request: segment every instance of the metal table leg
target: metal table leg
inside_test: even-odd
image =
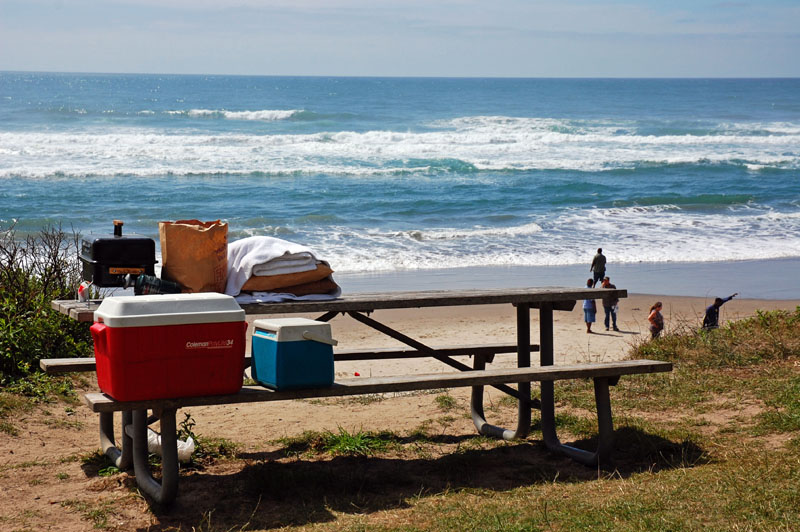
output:
[[[153,478],[148,462],[148,444],[147,437],[148,423],[146,410],[136,410],[132,412],[133,424],[133,464],[137,483],[142,492],[154,499],[157,503],[166,504],[173,502],[177,494],[179,470],[177,451],[176,409],[163,409],[160,413],[162,464],[162,478],[160,483]]]
[[[514,431],[487,423],[484,413],[483,404],[483,386],[473,386],[471,396],[471,417],[476,428],[480,434],[508,440],[525,438],[530,433],[531,419],[531,405],[530,395],[531,387],[530,382],[518,383],[517,397],[518,401],[518,414],[517,427]],[[518,367],[530,367],[530,313],[528,304],[518,304],[517,310]],[[485,356],[475,356],[474,369],[481,370],[485,368],[486,360]]]
[[[132,464],[132,440],[126,431],[126,427],[131,424],[132,416],[130,411],[124,411],[122,414],[122,427],[120,445],[118,446],[115,440],[114,429],[114,412],[105,412],[99,414],[100,437],[101,447],[104,454],[113,462],[115,466],[121,470],[126,470],[131,468]]]
[[[598,421],[598,436],[597,451],[591,452],[566,445],[561,443],[556,433],[554,406],[552,390],[553,381],[542,383],[542,429],[544,442],[551,451],[563,453],[573,459],[584,464],[594,466],[606,463],[609,461],[613,447],[613,424],[610,404],[609,385],[615,384],[618,377],[613,378],[594,378],[594,384]],[[549,385],[550,391],[546,398],[544,389],[546,384]]]
[[[589,465],[597,465],[607,461],[613,448],[613,426],[610,403],[609,386],[617,383],[619,377],[594,378],[595,399],[598,419],[598,446],[596,452],[590,452],[562,444],[557,436],[555,420],[554,389],[554,381],[541,381],[541,423],[544,442],[550,450],[568,455],[576,461]],[[545,366],[554,365],[553,350],[553,310],[551,305],[542,304],[540,308],[540,365]]]

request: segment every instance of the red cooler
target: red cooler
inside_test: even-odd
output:
[[[108,297],[104,300],[94,314],[94,323],[91,328],[94,345],[98,383],[101,390],[118,401],[129,401],[237,393],[241,389],[243,378],[246,328],[245,313],[231,296],[215,293],[182,294]]]

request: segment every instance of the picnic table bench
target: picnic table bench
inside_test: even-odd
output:
[[[671,363],[648,360],[630,360],[607,363],[553,366],[553,311],[571,311],[578,300],[599,298],[608,293],[618,298],[627,297],[627,291],[618,289],[528,288],[524,289],[404,292],[380,294],[355,294],[328,301],[293,301],[278,303],[241,304],[247,314],[325,313],[316,320],[327,321],[341,313],[405,344],[407,348],[364,349],[333,352],[335,360],[377,360],[393,358],[432,357],[460,371],[444,373],[337,379],[331,387],[276,391],[257,386],[244,386],[237,394],[125,402],[117,401],[104,393],[87,393],[84,401],[100,418],[100,435],[103,452],[121,469],[133,468],[140,489],[158,503],[169,504],[177,495],[179,472],[177,453],[176,413],[180,407],[220,405],[464,387],[472,387],[471,415],[479,434],[507,439],[525,438],[531,429],[531,408],[540,408],[543,439],[548,449],[564,454],[582,463],[594,466],[609,461],[613,448],[613,428],[609,389],[621,376],[672,371]],[[438,347],[434,348],[393,329],[369,316],[374,310],[510,303],[516,307],[517,344]],[[597,449],[588,451],[562,444],[557,436],[555,418],[554,381],[559,380],[593,378],[598,422]],[[486,421],[483,406],[483,386],[492,386],[518,399],[517,426],[513,430],[491,425]],[[162,443],[161,482],[154,479],[148,463],[147,428],[156,420],[160,420]],[[91,321],[100,301],[84,302],[58,300],[52,303],[53,308],[79,321]],[[94,359],[43,359],[40,364],[48,373],[94,370]],[[485,369],[495,354],[517,353],[517,368]],[[539,345],[530,343],[530,308],[539,310]],[[114,434],[114,412],[122,412],[122,433],[118,443]],[[541,382],[541,400],[531,400],[531,382]],[[458,355],[473,355],[473,367],[451,358]],[[539,350],[540,367],[531,367],[531,353]]]

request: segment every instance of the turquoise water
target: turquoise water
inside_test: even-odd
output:
[[[0,226],[15,225],[22,234],[58,222],[84,233],[109,233],[112,219],[124,219],[126,231],[157,237],[157,221],[187,218],[228,220],[231,240],[254,234],[271,235],[307,244],[342,274],[422,272],[449,269],[538,267],[588,264],[596,247],[603,247],[612,263],[622,265],[800,258],[800,80],[668,80],[321,78],[0,73]]]

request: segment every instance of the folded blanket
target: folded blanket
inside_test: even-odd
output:
[[[241,288],[241,291],[262,291],[291,292],[290,290],[286,290],[285,287],[291,287],[325,279],[331,275],[334,271],[324,262],[319,262],[314,270],[293,273],[263,276],[254,275],[247,280]]]
[[[228,245],[228,273],[225,293],[232,296],[238,295],[242,287],[253,274],[254,269],[259,268],[263,273],[280,275],[314,270],[318,262],[309,248],[301,245],[277,238],[265,236],[254,236],[234,241]],[[273,266],[266,265],[278,259]]]

